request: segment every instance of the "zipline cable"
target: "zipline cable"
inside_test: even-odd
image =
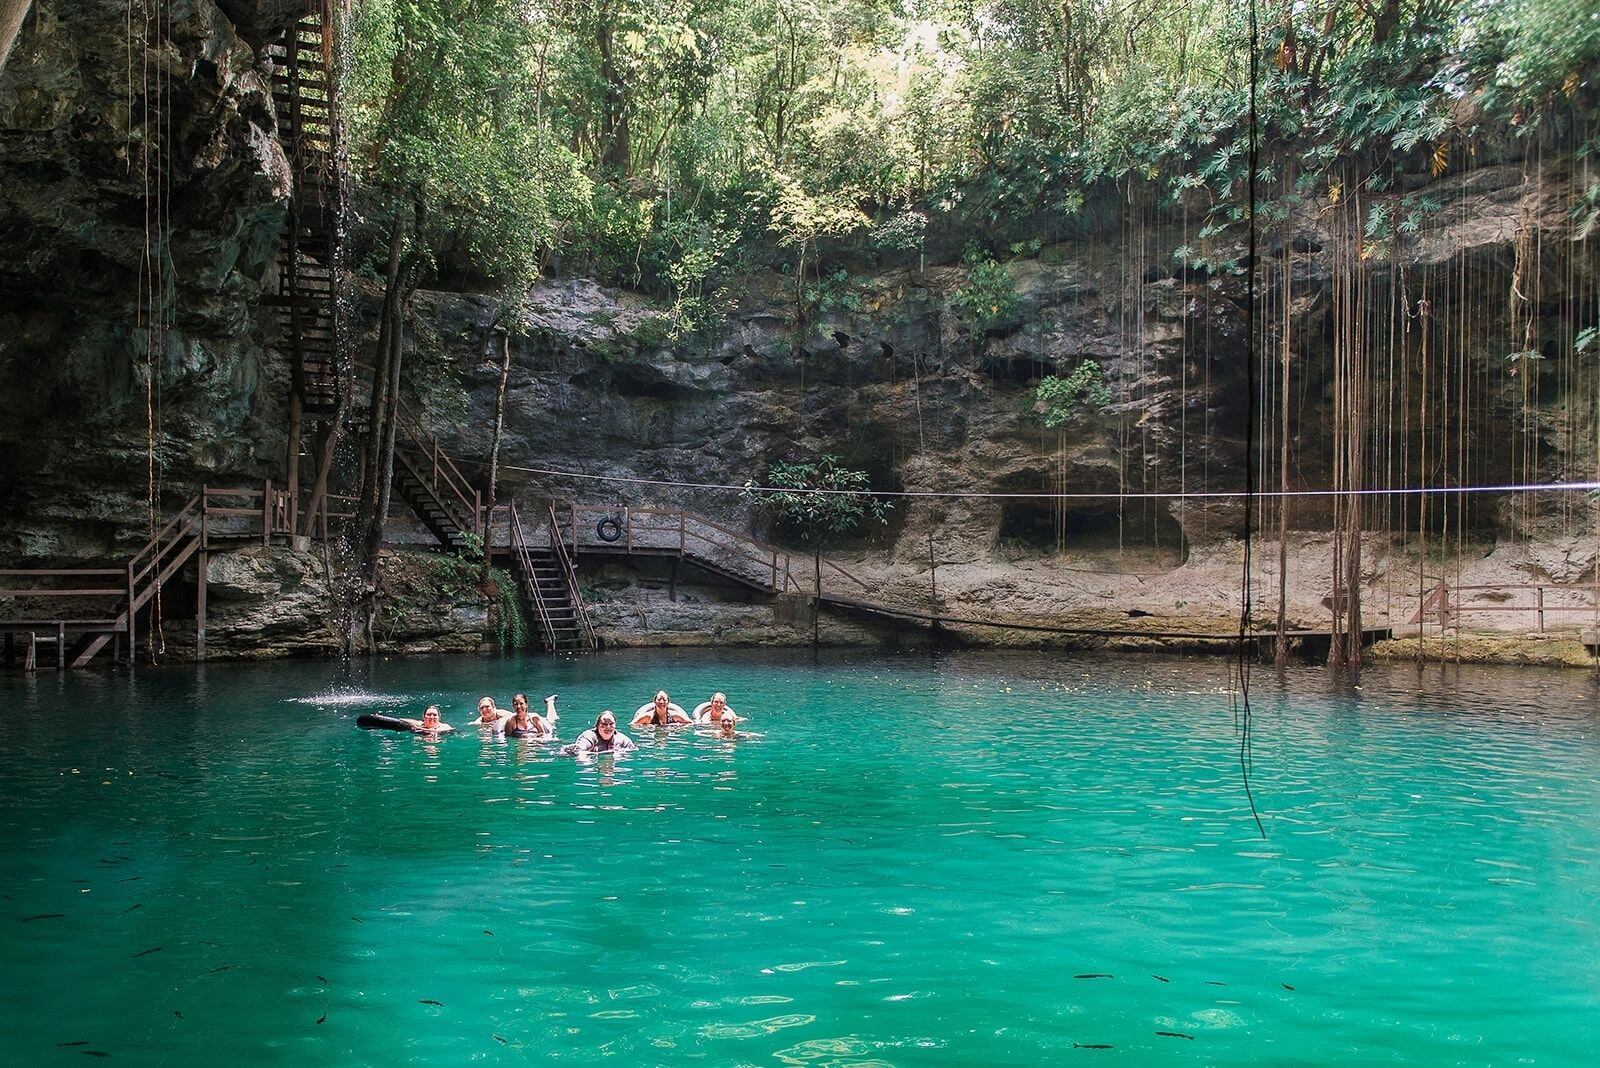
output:
[[[1228,499],[1309,498],[1363,496],[1402,496],[1538,492],[1600,492],[1600,480],[1573,482],[1496,484],[1476,486],[1418,486],[1353,490],[1339,489],[1318,489],[1285,491],[1239,490],[1187,491],[1023,492],[912,490],[879,490],[808,488],[803,493],[876,498],[986,499],[1009,500],[1180,500]],[[502,462],[499,469],[553,478],[717,492],[758,493],[801,492],[789,487],[657,479],[515,465]],[[487,466],[486,461],[450,457],[458,465]]]

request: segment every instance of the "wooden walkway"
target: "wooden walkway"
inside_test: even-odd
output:
[[[957,614],[922,605],[895,604],[883,598],[876,587],[833,560],[795,554],[693,512],[677,509],[563,503],[553,507],[552,521],[560,531],[559,538],[575,555],[660,557],[674,560],[671,588],[675,597],[679,560],[746,589],[771,595],[790,594],[805,596],[837,612],[889,624],[931,629],[982,628],[1093,638],[1120,638],[1222,642],[1238,640],[1238,629],[1201,630],[1072,625],[1047,621],[1018,621]],[[1291,640],[1314,642],[1331,638],[1331,624],[1325,628],[1294,628],[1285,633]],[[1393,636],[1388,625],[1363,628],[1362,645]],[[1276,628],[1252,628],[1246,638],[1257,643],[1276,639]]]
[[[110,645],[113,658],[133,663],[143,612],[147,628],[153,603],[191,560],[195,560],[196,657],[204,658],[206,627],[206,576],[209,553],[250,544],[284,544],[294,538],[300,516],[298,504],[285,489],[268,482],[261,488],[205,488],[187,502],[125,564],[112,568],[0,569],[0,633],[4,634],[6,666],[13,665],[20,635],[24,668],[42,667],[46,658],[57,668],[87,666]],[[324,495],[318,513],[308,525],[324,536],[351,512],[329,512],[329,506],[348,506],[351,498]]]

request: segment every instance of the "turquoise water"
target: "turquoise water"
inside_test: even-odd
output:
[[[449,660],[245,667],[0,679],[4,708],[0,1024],[3,1046],[26,1063],[103,1051],[121,1063],[518,1063],[538,1060],[829,1065],[1120,1060],[1124,1063],[1581,1063],[1600,1047],[1600,721],[1593,675],[1525,670],[1372,669],[1350,690],[1315,669],[1253,673],[1254,781],[1268,837],[1258,838],[1240,789],[1224,661],[979,655],[864,659],[651,652],[566,662]],[[483,739],[475,729],[437,742],[353,728],[357,714],[445,704],[447,721],[468,723],[478,694],[561,692],[568,740],[604,705],[628,713],[661,685],[687,706],[722,688],[760,736],[728,742],[690,732],[632,732],[643,748],[629,759],[582,764],[533,741]]]

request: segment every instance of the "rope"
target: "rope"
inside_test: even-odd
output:
[[[1248,243],[1249,267],[1246,309],[1247,361],[1246,370],[1247,386],[1245,454],[1244,528],[1240,613],[1237,652],[1241,721],[1238,756],[1242,785],[1261,839],[1266,837],[1250,784],[1251,756],[1251,711],[1249,697],[1250,668],[1247,639],[1252,608],[1252,528],[1255,491],[1255,420],[1257,343],[1256,330],[1256,293],[1258,235],[1256,213],[1259,146],[1257,104],[1258,78],[1258,26],[1255,0],[1249,0],[1249,138],[1247,192],[1248,202]]]
[[[1475,486],[1405,487],[1353,490],[1327,489],[1264,491],[1255,489],[1198,491],[1017,492],[910,490],[809,489],[798,491],[791,487],[685,481],[602,474],[500,463],[500,469],[548,477],[667,488],[743,493],[780,493],[785,492],[885,498],[1052,500],[1226,499],[1309,498],[1364,496],[1400,496],[1534,492],[1600,492],[1600,480],[1575,482],[1496,484]],[[452,458],[458,464],[486,467],[486,461]]]

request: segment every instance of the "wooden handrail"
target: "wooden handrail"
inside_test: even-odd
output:
[[[135,563],[159,544],[181,521],[185,521],[190,511],[200,507],[202,500],[202,496],[197,494],[186,503],[159,532],[152,536],[142,548],[129,561],[130,565]]]
[[[547,639],[547,648],[554,649],[556,645],[555,628],[536,578],[525,534],[514,502],[506,506],[508,517],[508,550],[514,554],[523,578],[523,583],[530,596]]]
[[[1552,613],[1584,613],[1593,615],[1600,627],[1600,595],[1593,584],[1542,582],[1516,583],[1485,583],[1452,585],[1441,580],[1422,601],[1409,622],[1415,624],[1428,619],[1431,614],[1436,614],[1441,630],[1459,629],[1462,616],[1489,613],[1532,613],[1536,632],[1545,633],[1545,616]],[[1463,599],[1462,595],[1490,591],[1505,592],[1509,597],[1524,591],[1533,592],[1533,604],[1476,603]],[[1588,604],[1549,604],[1544,595],[1550,591],[1587,595],[1594,599]]]
[[[450,456],[439,448],[438,440],[428,433],[415,414],[401,400],[397,402],[397,427],[404,430],[409,444],[430,459],[432,464],[433,488],[438,492],[441,481],[471,518],[473,532],[482,534],[481,496],[478,490],[472,486]]]
[[[746,581],[779,594],[793,583],[791,554],[784,549],[686,510],[629,506],[621,508],[625,552],[675,550],[681,555],[693,556],[732,574],[742,574],[747,567],[751,573],[743,576]],[[564,522],[552,501],[551,516],[553,543],[559,541],[564,549],[569,536],[574,549],[595,544],[583,538],[580,525],[592,517],[613,517],[619,513],[619,507],[560,502],[569,514]],[[871,587],[840,567],[840,572],[867,589]]]
[[[549,503],[550,539],[552,550],[567,582],[571,602],[583,632],[585,641],[590,649],[595,649],[598,645],[593,626],[579,591],[574,562],[567,551],[563,540],[559,535],[559,526],[553,500]]]
[[[119,568],[99,569],[83,568],[81,569],[0,569],[0,576],[33,576],[56,577],[122,575],[123,569]]]

